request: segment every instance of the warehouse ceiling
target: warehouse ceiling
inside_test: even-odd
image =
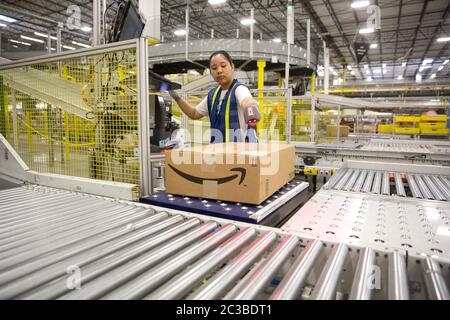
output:
[[[360,30],[366,28],[370,15],[366,7],[358,9],[351,8],[352,0],[312,0],[294,1],[295,23],[295,44],[306,49],[306,21],[310,17],[312,26],[312,55],[319,56],[319,61],[323,61],[323,40],[330,49],[331,64],[340,78],[345,70],[345,79],[366,79],[371,76],[374,80],[405,79],[414,79],[419,73],[425,81],[435,74],[437,79],[448,79],[450,72],[450,64],[443,64],[450,55],[450,42],[437,42],[438,38],[450,35],[450,0],[370,0],[370,4],[380,8],[380,23],[373,33],[359,34]],[[250,9],[254,7],[254,17],[256,21],[254,29],[256,39],[271,40],[277,37],[286,42],[286,24],[287,0],[229,0],[224,4],[212,7],[207,0],[161,0],[161,34],[166,42],[184,40],[172,34],[174,30],[184,28],[185,22],[186,3],[189,2],[190,12],[190,38],[209,38],[214,28],[214,38],[235,38],[239,28],[239,38],[249,38],[249,27],[241,24],[240,19],[250,17]],[[23,35],[36,38],[35,32],[56,34],[57,22],[63,23],[62,41],[66,46],[79,48],[80,46],[71,42],[89,43],[92,37],[92,31],[68,30],[66,22],[72,11],[67,9],[71,6],[79,6],[81,15],[81,26],[92,28],[92,0],[35,0],[31,1],[17,0],[0,0],[0,14],[18,20],[14,22],[0,21],[0,31],[2,35],[2,52],[29,52],[31,56],[35,51],[44,51],[46,43],[39,43],[20,38]],[[373,45],[359,65],[352,50],[354,42],[366,42]],[[111,21],[114,17],[116,5],[112,0],[107,0],[107,21]],[[13,40],[32,44],[26,46]]]

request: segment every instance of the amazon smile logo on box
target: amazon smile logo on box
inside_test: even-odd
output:
[[[272,175],[278,173],[280,161],[278,150],[280,146],[279,142],[265,143],[225,143],[204,145],[195,147],[176,149],[171,151],[169,155],[171,164],[172,162],[175,168],[182,164],[208,166],[221,165],[229,165],[241,167],[247,166],[260,168],[263,174]]]
[[[236,174],[218,178],[205,178],[194,176],[177,169],[170,164],[167,165],[180,176],[189,181],[194,183],[203,185],[206,181],[216,182],[218,184],[223,184],[234,180],[240,176],[239,183],[239,185],[242,184],[245,178],[247,169],[243,168],[233,168],[228,171],[237,172],[241,174]]]
[[[167,193],[210,199],[255,204],[259,204],[294,177],[295,169],[295,146],[285,144],[222,143],[171,150],[165,154],[165,184]]]

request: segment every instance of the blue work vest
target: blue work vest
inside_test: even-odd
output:
[[[207,98],[208,109],[211,125],[211,129],[215,129],[221,132],[224,141],[220,141],[214,136],[212,131],[211,138],[211,143],[234,142],[240,142],[242,141],[241,137],[240,126],[238,114],[238,104],[235,95],[236,88],[240,85],[244,85],[235,79],[232,83],[222,102],[219,112],[217,114],[218,106],[222,89],[218,86],[209,91]],[[230,142],[230,136],[225,135],[228,132],[235,137]],[[229,132],[228,130],[234,131],[236,133]]]

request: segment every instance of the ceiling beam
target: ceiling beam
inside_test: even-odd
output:
[[[337,47],[333,38],[327,35],[328,34],[328,30],[323,23],[319,17],[317,13],[311,4],[309,0],[304,0],[303,3],[306,12],[311,19],[314,24],[318,27],[319,31],[322,35],[327,43],[328,47],[332,48],[335,52],[338,58],[338,62],[345,63],[345,59],[339,48]]]
[[[450,0],[443,14],[441,19],[438,24],[434,30],[433,35],[430,40],[424,52],[424,53],[422,60],[422,64],[425,59],[433,43],[435,42],[443,23],[444,22],[445,22],[449,15],[450,11]],[[431,72],[432,68],[431,68],[424,73],[424,77],[428,77],[429,73]],[[416,73],[416,75],[418,71],[417,69]]]
[[[425,0],[421,11],[419,22],[417,26],[414,38],[412,43],[410,55],[414,52],[415,48],[414,48],[417,37],[419,31],[425,15],[429,0]],[[403,73],[403,77],[405,76],[406,70],[407,69],[406,67]],[[407,67],[409,64],[409,57],[407,57]]]

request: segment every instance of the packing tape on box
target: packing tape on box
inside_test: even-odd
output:
[[[218,185],[217,181],[211,181],[205,180],[203,183],[203,196],[206,198],[217,199],[218,197]]]

